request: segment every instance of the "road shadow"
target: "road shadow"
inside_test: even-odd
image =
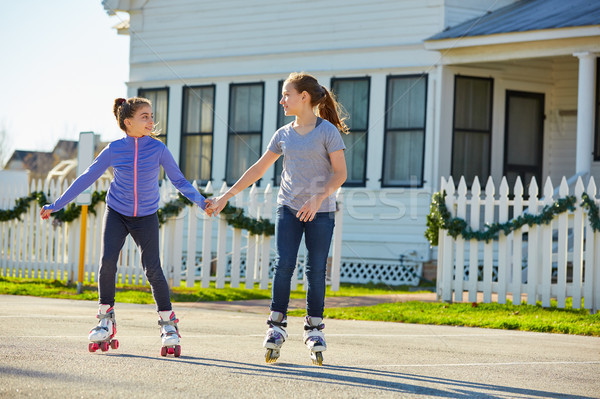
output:
[[[556,399],[596,399],[591,397],[515,387],[489,384],[415,374],[380,370],[369,368],[341,366],[334,365],[312,366],[284,363],[276,363],[267,365],[227,360],[187,356],[175,357],[154,357],[129,354],[112,354],[117,357],[145,359],[164,362],[183,363],[206,367],[223,368],[232,373],[273,378],[291,379],[313,383],[322,383],[403,394],[415,394],[443,398],[494,398],[501,399],[509,396]]]

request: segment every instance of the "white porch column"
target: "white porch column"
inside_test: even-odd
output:
[[[182,111],[182,98],[183,88],[182,84],[173,84],[169,86],[168,105],[168,116],[169,116],[167,124],[167,146],[179,166],[181,164],[180,156],[182,117],[181,119]]]
[[[576,151],[576,173],[589,173],[591,168],[594,142],[593,137],[594,113],[595,70],[595,66],[596,54],[590,52],[574,53],[579,59],[578,91],[577,114],[577,128]]]

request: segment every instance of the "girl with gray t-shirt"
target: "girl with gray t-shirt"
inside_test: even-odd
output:
[[[284,126],[277,130],[264,154],[226,193],[216,198],[207,200],[207,213],[218,215],[229,199],[255,182],[283,155],[283,167],[278,198],[276,237],[278,255],[272,285],[271,313],[267,321],[269,326],[263,345],[266,349],[265,359],[269,363],[275,362],[280,354],[280,349],[287,336],[287,311],[290,294],[290,283],[295,268],[299,246],[303,235],[308,252],[305,271],[308,284],[307,295],[307,314],[304,324],[304,342],[310,350],[313,363],[321,365],[326,344],[322,330],[325,292],[326,265],[334,227],[334,214],[336,209],[335,192],[344,182],[347,176],[344,152],[345,147],[340,132],[348,134],[348,129],[340,115],[340,108],[333,95],[312,76],[304,73],[291,73],[283,84],[281,103],[286,115],[295,115],[295,121]]]

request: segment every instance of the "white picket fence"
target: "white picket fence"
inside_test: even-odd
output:
[[[504,177],[499,188],[499,198],[495,198],[495,185],[490,177],[482,194],[479,181],[476,177],[469,193],[462,177],[456,190],[451,176],[447,181],[442,177],[441,189],[446,191],[446,205],[452,216],[464,219],[473,231],[482,230],[484,224],[504,223],[525,213],[535,215],[540,214],[544,206],[553,204],[556,200],[573,194],[577,199],[576,209],[559,215],[549,224],[526,226],[507,235],[500,231],[499,238],[488,242],[472,239],[467,242],[460,236],[454,239],[442,228],[439,232],[437,283],[438,297],[445,301],[464,301],[466,293],[469,302],[477,302],[479,293],[483,293],[483,302],[490,303],[494,294],[498,303],[506,303],[507,294],[511,294],[515,304],[520,304],[522,297],[526,295],[526,304],[535,304],[539,299],[544,307],[551,307],[551,299],[556,299],[558,308],[565,308],[566,298],[571,297],[573,308],[584,308],[596,313],[600,307],[600,232],[594,232],[589,222],[587,210],[580,206],[584,191],[598,204],[594,179],[590,178],[586,188],[580,176],[571,194],[566,179],[562,178],[557,197],[553,197],[554,188],[549,178],[545,183],[542,197],[538,199],[538,187],[534,178],[529,185],[528,198],[523,197],[524,190],[521,181],[517,179],[513,192],[514,198],[509,200],[509,187]]]
[[[179,216],[168,219],[160,228],[160,249],[162,266],[171,287],[187,286],[191,288],[198,279],[205,288],[214,280],[216,288],[223,288],[228,281],[233,288],[242,285],[250,289],[258,282],[261,289],[267,289],[273,270],[272,260],[274,256],[270,236],[250,234],[246,231],[230,227],[222,217],[210,218],[196,205],[185,207]],[[28,278],[41,278],[77,281],[78,273],[81,219],[66,224],[54,224],[49,221],[42,221],[39,216],[40,206],[32,201],[29,211],[18,220],[0,222],[0,275]],[[102,225],[105,209],[105,203],[100,203],[95,208],[96,214],[88,213],[87,222],[84,283],[93,283],[97,277],[100,258]],[[273,220],[273,193],[269,184],[261,194],[254,185],[247,193],[240,193],[229,203],[244,210],[245,215],[255,218],[261,217]],[[30,186],[4,184],[0,193],[0,209],[12,209],[15,205],[15,199],[25,196],[34,191],[49,193],[49,201],[56,198],[69,186],[65,180],[60,188],[56,180],[52,180],[47,186],[42,181],[32,182]],[[117,275],[118,281],[125,284],[146,285],[146,278],[141,265],[139,251],[129,235],[121,252]],[[331,262],[327,282],[334,291],[339,289],[341,250],[342,210],[336,213]],[[301,251],[291,288],[306,287],[303,263],[305,259]],[[166,179],[161,185],[160,191],[161,195],[160,206],[176,198],[178,193]],[[93,184],[93,190],[102,191],[108,189],[108,182],[104,180]],[[202,191],[213,194],[213,186],[210,181]],[[342,208],[342,197],[340,189],[337,194],[338,206]],[[219,192],[223,193],[228,189],[224,183]]]

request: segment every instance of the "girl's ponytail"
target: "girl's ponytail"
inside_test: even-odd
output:
[[[347,134],[349,133],[349,129],[345,122],[347,118],[346,113],[342,106],[337,101],[333,94],[328,89],[323,86],[320,87],[323,91],[323,96],[317,107],[318,112],[318,116],[329,121],[342,133]]]
[[[305,91],[311,96],[311,105],[317,108],[317,116],[327,120],[333,124],[339,131],[345,134],[349,134],[349,129],[345,122],[347,115],[341,104],[338,103],[333,94],[326,88],[318,83],[317,79],[311,75],[304,73],[297,73],[295,72],[290,74],[286,81],[293,84],[296,90],[300,93]]]

